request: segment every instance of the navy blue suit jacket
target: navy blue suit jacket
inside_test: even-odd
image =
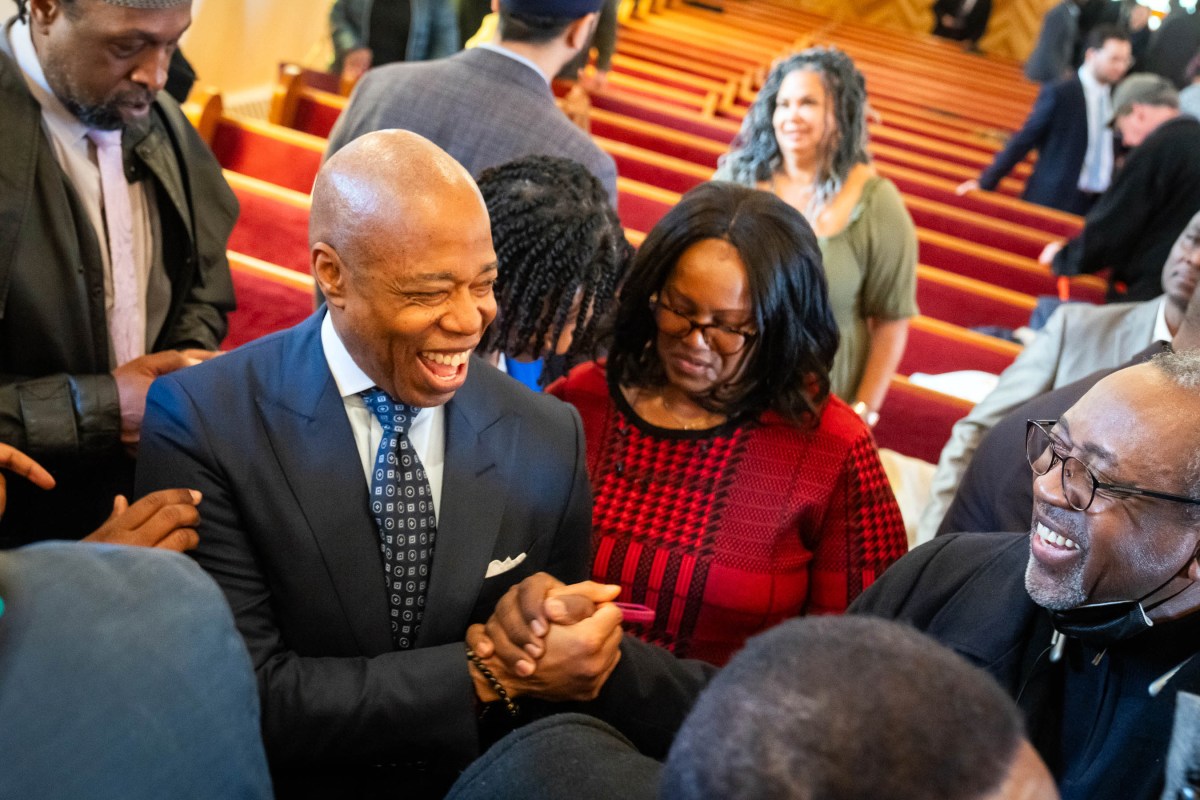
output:
[[[575,409],[551,397],[535,394],[477,358],[470,363],[467,381],[446,406],[446,447],[438,531],[424,615],[414,650],[394,651],[378,536],[368,505],[368,487],[345,409],[320,345],[321,310],[300,325],[257,341],[211,361],[158,379],[149,392],[142,431],[137,482],[139,494],[174,485],[202,490],[200,544],[193,555],[225,591],[259,677],[266,747],[278,777],[304,771],[306,787],[330,778],[327,796],[356,797],[387,774],[373,765],[411,768],[442,790],[479,751],[474,696],[462,642],[468,624],[485,621],[506,589],[535,571],[546,571],[569,583],[585,578],[589,566],[591,509],[582,426]],[[526,555],[518,567],[486,579],[489,563]],[[386,778],[405,782],[411,796],[423,796],[411,776]],[[277,787],[282,798],[290,784],[285,778]]]
[[[1032,150],[1038,150],[1038,158],[1021,197],[1031,202],[1074,213],[1086,213],[1087,209],[1079,207],[1078,181],[1088,147],[1087,110],[1083,87],[1079,77],[1075,76],[1043,86],[1025,123],[981,175],[979,181],[982,188],[991,190]]]

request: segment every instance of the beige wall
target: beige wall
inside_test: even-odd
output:
[[[194,0],[193,23],[183,42],[185,53],[196,69],[200,82],[218,87],[227,96],[274,83],[277,64],[283,60],[319,64],[328,50],[327,12],[332,0]]]

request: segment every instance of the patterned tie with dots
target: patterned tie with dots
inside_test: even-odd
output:
[[[371,508],[379,533],[390,607],[392,635],[398,649],[410,649],[416,639],[422,616],[436,530],[436,521],[431,489],[419,458],[406,433],[420,409],[395,401],[381,389],[376,388],[362,393],[365,404],[373,412],[383,428],[383,436],[378,449],[371,480]]]

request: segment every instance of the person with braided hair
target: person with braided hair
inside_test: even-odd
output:
[[[730,152],[723,156],[714,179],[730,181],[771,192],[802,212],[817,235],[841,341],[831,372],[832,391],[852,406],[869,425],[874,424],[907,342],[908,318],[918,313],[915,300],[917,248],[915,228],[895,185],[875,172],[867,152],[867,103],[865,80],[848,56],[832,47],[808,49],[776,63],[745,118]]]
[[[594,351],[599,323],[611,305],[633,253],[603,186],[582,164],[559,157],[534,155],[483,171],[478,182],[491,218],[493,241],[500,269],[495,285],[498,312],[496,319],[485,333],[477,351],[535,390],[561,376]]]

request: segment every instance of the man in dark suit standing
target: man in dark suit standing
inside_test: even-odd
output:
[[[420,134],[440,146],[477,178],[484,169],[530,155],[552,155],[580,162],[601,181],[615,207],[617,196],[615,163],[557,107],[549,81],[589,43],[603,0],[494,0],[499,17],[499,40],[432,62],[393,64],[369,71],[357,85],[348,106],[331,133],[328,154],[332,154],[357,137],[374,130],[397,128]]]
[[[182,484],[202,491],[199,562],[222,586],[250,652],[262,696],[264,737],[280,797],[440,796],[459,770],[477,754],[482,734],[476,712],[499,697],[480,660],[470,661],[462,640],[468,624],[485,620],[507,589],[540,569],[570,581],[587,575],[591,513],[581,420],[569,406],[529,391],[471,354],[495,314],[496,261],[485,204],[467,172],[429,141],[408,132],[384,131],[363,137],[328,160],[314,185],[310,233],[313,272],[328,301],[309,321],[155,384],[149,393],[138,477],[138,492]],[[560,666],[604,676],[616,664],[620,613],[609,607],[591,644],[608,640],[604,664],[569,655]],[[538,684],[508,681],[510,694],[566,699],[588,696],[589,682],[538,674]],[[503,702],[486,715],[503,719],[517,709]]]
[[[1024,124],[977,180],[966,181],[957,188],[958,195],[979,188],[991,190],[1032,150],[1038,150],[1038,159],[1022,193],[1024,200],[1077,214],[1085,214],[1111,181],[1114,159],[1112,130],[1107,125],[1111,112],[1111,88],[1125,73],[1131,63],[1131,46],[1125,33],[1115,26],[1099,26],[1090,34],[1084,63],[1074,76],[1044,86]]]

